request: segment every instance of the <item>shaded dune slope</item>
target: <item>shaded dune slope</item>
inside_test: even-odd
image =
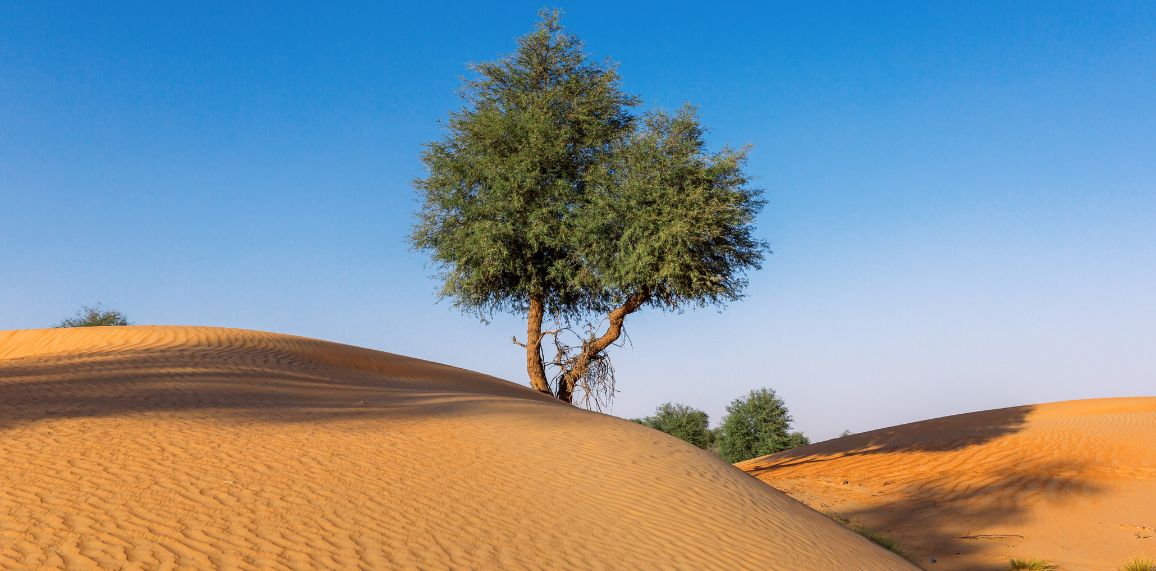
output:
[[[639,425],[561,405],[522,386],[445,365],[316,340],[249,331],[185,327],[120,327],[0,332],[0,548],[0,568],[150,569],[389,568],[678,568],[843,569],[903,569],[907,563],[702,451]]]
[[[1135,556],[1156,557],[1156,397],[1074,401],[994,410],[945,417],[845,437],[741,463],[740,468],[809,505],[899,541],[927,569],[1006,570],[1009,558],[1045,558],[1059,563],[1060,569],[1115,570]]]

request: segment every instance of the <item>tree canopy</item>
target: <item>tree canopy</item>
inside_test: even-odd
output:
[[[709,418],[706,412],[683,404],[673,403],[666,403],[657,407],[655,415],[633,421],[645,425],[683,440],[695,446],[705,449],[710,448],[715,437],[709,426]]]
[[[734,463],[808,444],[809,440],[800,432],[790,432],[792,418],[783,400],[772,389],[765,388],[755,390],[731,402],[726,408],[727,413],[717,433],[718,454],[728,462]]]
[[[646,306],[675,311],[690,306],[718,305],[741,298],[746,272],[759,267],[767,246],[753,236],[753,219],[764,203],[744,172],[746,149],[708,152],[696,111],[689,105],[672,114],[657,111],[635,114],[639,99],[622,91],[615,65],[590,61],[579,39],[563,31],[557,11],[544,13],[535,31],[520,39],[516,52],[495,62],[477,64],[462,90],[463,108],[450,114],[443,139],[427,144],[422,157],[428,175],[414,182],[423,202],[410,238],[415,248],[430,255],[442,282],[440,294],[461,309],[486,319],[495,312],[520,312],[528,317],[525,347],[528,374],[532,387],[570,403],[577,389],[597,405],[613,395],[613,372],[606,351],[621,338],[626,316]],[[555,355],[545,356],[544,338],[552,337]]]

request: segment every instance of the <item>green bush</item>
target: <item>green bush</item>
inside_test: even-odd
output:
[[[792,419],[784,403],[773,390],[764,388],[752,391],[747,395],[737,399],[727,406],[727,413],[716,435],[719,455],[728,462],[735,463],[807,444],[809,440],[801,433],[790,431]]]
[[[74,317],[65,319],[54,326],[58,328],[85,327],[102,326],[125,326],[130,325],[125,315],[119,311],[113,310],[104,310],[99,302],[94,306],[84,306],[78,311]]]
[[[665,403],[656,408],[655,415],[633,421],[672,435],[700,448],[707,449],[713,444],[713,433],[709,428],[709,417],[705,412],[686,405],[675,403]]]

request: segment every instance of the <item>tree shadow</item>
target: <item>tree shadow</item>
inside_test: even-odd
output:
[[[1104,488],[1086,478],[1095,467],[1088,461],[1039,454],[1028,461],[1004,449],[1002,455],[983,445],[1021,432],[1035,406],[1020,406],[927,420],[840,438],[752,460],[737,465],[742,469],[850,527],[870,531],[899,542],[918,565],[930,569],[946,567],[982,571],[1007,570],[1006,554],[1025,538],[1016,530],[1031,517],[1030,504],[1067,502],[1080,497],[1104,492]],[[1029,557],[1048,555],[1024,553]],[[1025,497],[1039,494],[1029,502]]]
[[[757,476],[762,472],[799,465],[817,463],[854,456],[895,453],[909,451],[946,452],[983,444],[1004,436],[1018,432],[1024,425],[1027,417],[1036,407],[1027,405],[950,416],[904,424],[834,439],[742,462],[739,466],[752,475]]]
[[[364,359],[314,358],[340,345],[319,342],[305,350],[254,350],[207,347],[102,351],[0,360],[0,430],[52,419],[111,417],[134,414],[163,413],[204,413],[227,419],[266,422],[312,422],[384,418],[411,418],[471,414],[533,402],[557,404],[528,388],[480,374],[433,363],[361,350]],[[522,414],[533,414],[544,407],[529,406]],[[552,408],[542,414],[557,414]]]

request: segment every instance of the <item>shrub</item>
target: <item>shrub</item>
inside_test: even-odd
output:
[[[85,327],[102,326],[126,326],[130,324],[125,315],[119,311],[102,309],[101,304],[98,303],[94,306],[84,306],[78,311],[74,317],[65,319],[54,326],[58,328]]]
[[[666,403],[658,406],[654,415],[641,419],[634,419],[634,421],[679,438],[691,444],[704,449],[709,448],[714,440],[713,433],[709,428],[709,417],[705,412],[686,405],[675,403]]]
[[[1156,560],[1149,559],[1144,557],[1135,557],[1120,570],[1123,571],[1156,571]]]
[[[1056,565],[1050,561],[1037,558],[1031,559],[1011,559],[1009,568],[1014,571],[1052,571],[1057,569]]]
[[[766,388],[752,391],[747,395],[734,400],[727,408],[727,413],[717,434],[719,455],[728,462],[734,463],[788,449],[809,442],[801,433],[792,434],[790,430],[792,419],[784,403],[773,390]]]

